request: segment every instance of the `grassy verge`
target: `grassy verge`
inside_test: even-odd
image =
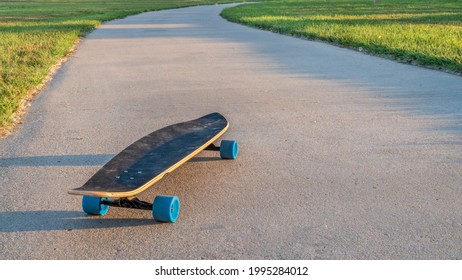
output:
[[[245,5],[227,9],[223,11],[222,16],[231,21],[290,35],[311,39],[316,39],[405,62],[459,74],[462,72],[462,0],[381,0],[375,5],[373,0],[281,0],[249,5]]]
[[[30,0],[26,1],[22,0],[1,0],[0,5],[0,135],[6,133],[18,117],[18,110],[27,98],[42,84],[53,67],[64,57],[69,54],[79,37],[83,36],[104,21],[119,18],[146,11],[206,4],[233,2],[233,0]]]

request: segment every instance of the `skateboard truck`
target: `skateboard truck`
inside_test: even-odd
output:
[[[207,147],[203,150],[217,151],[220,151],[220,147],[215,145],[213,143],[211,144]]]
[[[103,200],[102,199],[101,204],[109,206],[125,208],[144,210],[147,210],[152,211],[153,205],[152,203],[147,202],[137,199],[139,198],[134,197],[132,198],[108,199]]]
[[[110,206],[152,211],[153,218],[158,221],[163,222],[175,222],[178,217],[180,209],[180,204],[178,196],[167,196],[157,195],[155,198],[153,203],[142,201],[135,197],[114,199],[90,196],[83,196],[82,203],[83,210],[88,214],[97,215],[105,215],[109,209]]]

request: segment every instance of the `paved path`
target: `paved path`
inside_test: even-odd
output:
[[[372,57],[353,51],[248,28],[225,21],[218,15],[224,6],[208,6],[148,13],[104,24],[82,41],[73,57],[65,63],[48,87],[36,98],[24,123],[16,133],[0,141],[0,258],[5,259],[202,259],[266,258],[285,259],[376,259],[462,258],[462,78],[447,74]],[[135,140],[168,124],[195,118],[214,111],[222,112],[232,122],[227,138],[239,139],[241,156],[235,161],[218,161],[214,152],[205,152],[162,180],[157,186],[142,194],[142,198],[151,200],[156,193],[180,195],[182,212],[177,224],[156,224],[148,212],[112,208],[105,217],[89,217],[80,211],[80,197],[68,195],[67,190],[81,185],[110,158]]]

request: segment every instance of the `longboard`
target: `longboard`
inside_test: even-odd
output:
[[[220,148],[212,144],[228,130],[229,123],[220,113],[212,113],[197,119],[168,126],[153,132],[138,140],[126,148],[113,158],[98,171],[81,187],[69,190],[68,194],[83,195],[82,206],[85,213],[99,215],[105,215],[110,206],[151,210],[155,219],[164,222],[175,222],[178,216],[180,205],[178,196],[157,196],[152,204],[139,200],[135,196],[155,184],[166,174],[171,172],[205,149],[210,150],[220,151],[220,156],[224,159],[236,159],[238,151],[237,142],[232,140],[222,140]]]

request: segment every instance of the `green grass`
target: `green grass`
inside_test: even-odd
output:
[[[0,133],[10,126],[17,111],[22,101],[30,95],[46,78],[53,66],[69,53],[79,37],[83,36],[100,24],[105,21],[146,11],[206,4],[233,2],[232,0],[33,0],[29,1],[17,0],[0,0]]]
[[[378,55],[408,63],[416,64],[436,69],[440,69],[459,74],[462,73],[462,0],[381,0],[378,4],[374,4],[372,0],[279,0],[250,5],[245,5],[227,9],[221,15],[231,21],[284,34],[310,39],[316,39]]]

